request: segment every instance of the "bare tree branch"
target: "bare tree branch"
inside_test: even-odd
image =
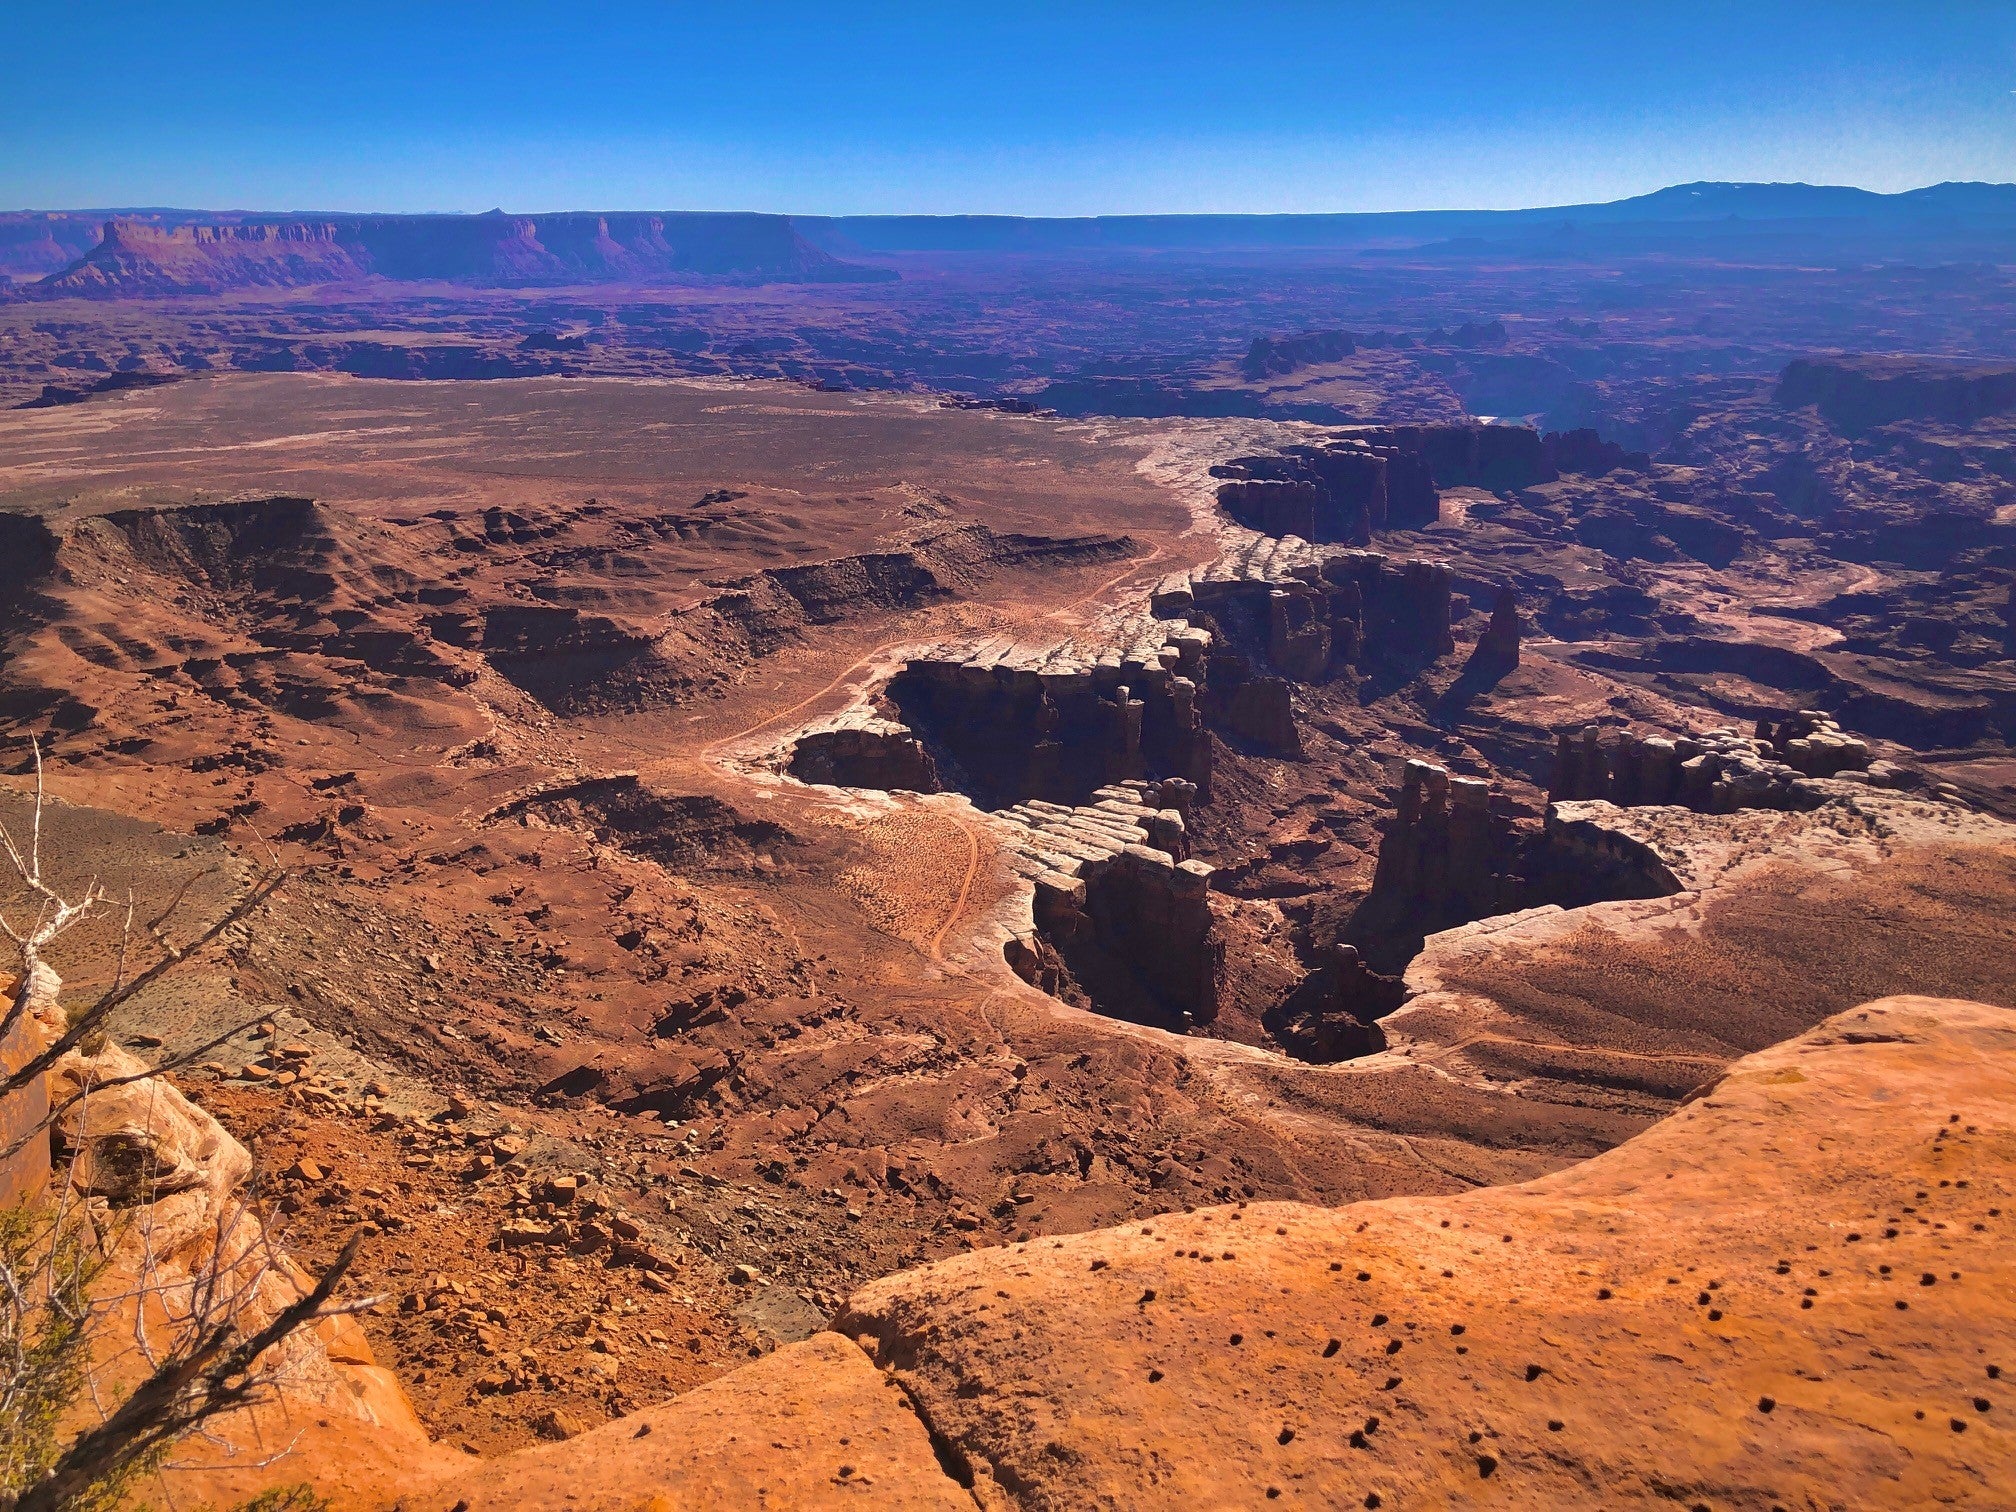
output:
[[[104,1423],[78,1436],[45,1479],[21,1497],[15,1512],[56,1512],[97,1482],[144,1464],[205,1421],[257,1400],[270,1383],[253,1370],[261,1354],[324,1315],[323,1308],[355,1259],[364,1235],[355,1233],[312,1291],[283,1310],[253,1335],[238,1337],[230,1320],[207,1328],[185,1352],[178,1352],[136,1389]]]

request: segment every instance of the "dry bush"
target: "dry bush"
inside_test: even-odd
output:
[[[124,1501],[142,1474],[173,1465],[172,1451],[193,1436],[207,1437],[224,1416],[273,1399],[286,1368],[280,1346],[319,1319],[370,1305],[330,1300],[356,1255],[355,1238],[308,1292],[276,1310],[269,1305],[273,1278],[293,1275],[254,1212],[236,1198],[220,1204],[194,1264],[157,1255],[151,1222],[153,1162],[146,1150],[79,1139],[44,1187],[0,1208],[0,1508],[23,1512],[110,1508]],[[140,922],[130,898],[124,905],[117,967],[111,985],[90,1002],[64,1012],[56,1004],[58,980],[44,958],[50,946],[73,926],[116,909],[95,881],[76,899],[61,896],[42,875],[44,796],[38,746],[34,810],[25,847],[0,824],[0,852],[30,903],[27,918],[0,915],[0,935],[13,959],[16,988],[0,1022],[0,1043],[22,1047],[0,1083],[0,1126],[9,1130],[0,1163],[17,1162],[64,1123],[88,1128],[89,1100],[205,1056],[244,1025],[155,1068],[81,1081],[76,1090],[50,1104],[47,1076],[68,1054],[99,1055],[111,1013],[258,910],[286,879],[271,866],[218,918],[179,942],[169,932],[188,885],[155,917]],[[320,1501],[303,1487],[276,1489],[245,1505],[244,1512],[313,1512]],[[118,1400],[101,1400],[99,1383],[107,1357],[139,1378]],[[109,1330],[121,1318],[132,1319],[131,1343],[115,1344]],[[116,1204],[97,1194],[109,1183],[123,1189]],[[82,1416],[91,1426],[65,1433]]]

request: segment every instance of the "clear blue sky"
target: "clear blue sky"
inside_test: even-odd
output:
[[[2016,3],[1605,0],[1604,4],[1046,4],[1039,0],[687,4],[210,3],[11,3],[0,5],[0,207],[163,205],[273,209],[736,208],[808,213],[1270,211],[1519,206],[1608,199],[1691,179],[1805,180],[1897,189],[1950,178],[2016,180]]]

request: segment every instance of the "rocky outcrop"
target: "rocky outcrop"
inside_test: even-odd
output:
[[[13,1206],[41,1194],[50,1174],[50,1142],[45,1132],[51,1109],[47,1076],[35,1077],[0,1102],[0,1196],[0,1206]],[[0,1074],[14,1075],[47,1050],[54,1032],[60,1032],[61,1010],[56,997],[61,982],[45,965],[23,986],[11,977],[0,977],[0,1002],[19,1005],[21,1011],[0,1041]]]
[[[1324,1207],[1264,1202],[1182,1212],[1078,1236],[993,1247],[868,1285],[821,1335],[668,1404],[571,1442],[464,1469],[407,1504],[431,1512],[568,1504],[612,1511],[661,1496],[692,1507],[752,1506],[757,1499],[939,1506],[932,1494],[985,1508],[1265,1504],[1400,1507],[1474,1504],[1481,1496],[1534,1506],[1998,1505],[2016,1464],[2002,1429],[2012,1367],[1996,1354],[2016,1332],[2015,1249],[2006,1217],[2016,1088],[2016,1022],[2003,1007],[1896,997],[1854,1009],[1728,1068],[1684,1108],[1607,1154],[1521,1185]],[[942,1488],[919,1450],[920,1429],[935,1448]],[[1903,1201],[1927,1221],[1884,1226]]]
[[[942,790],[935,764],[926,748],[907,727],[864,710],[847,713],[808,728],[797,736],[787,767],[789,774],[803,782],[872,789],[932,793]]]
[[[1396,810],[1382,837],[1372,888],[1347,927],[1347,936],[1382,964],[1396,964],[1417,947],[1420,937],[1443,927],[1523,907],[1525,885],[1517,870],[1523,836],[1487,781],[1454,776],[1444,767],[1412,759],[1404,765]]]
[[[1472,487],[1492,492],[1505,492],[1552,481],[1557,475],[1540,432],[1523,425],[1476,424],[1470,425],[1399,426],[1361,432],[1372,444],[1389,446],[1422,459],[1436,488]],[[1410,523],[1396,518],[1396,527]]]
[[[1609,834],[1598,820],[1552,807],[1540,825],[1520,818],[1490,784],[1417,759],[1404,765],[1396,809],[1383,834],[1372,885],[1344,928],[1344,937],[1381,971],[1397,972],[1430,935],[1480,920],[1542,906],[1575,908],[1602,901],[1656,897],[1679,891],[1681,885],[1658,852],[1640,843]]]
[[[1329,1064],[1373,1054],[1386,1047],[1386,1038],[1377,1021],[1403,1004],[1409,992],[1402,977],[1379,973],[1366,963],[1355,946],[1339,942],[1330,947],[1326,958],[1292,991],[1264,1014],[1263,1025],[1287,1053],[1314,1064]]]
[[[1217,492],[1220,505],[1232,519],[1264,534],[1296,537],[1316,543],[1369,544],[1373,531],[1419,527],[1438,519],[1440,504],[1430,466],[1420,451],[1389,443],[1389,432],[1344,433],[1322,441],[1284,447],[1275,453],[1239,457],[1211,469],[1222,481]]]
[[[49,1073],[50,1145],[88,1221],[98,1226],[110,1261],[96,1288],[110,1315],[99,1327],[87,1399],[112,1402],[153,1371],[155,1359],[192,1320],[230,1324],[241,1336],[256,1332],[312,1290],[313,1280],[280,1249],[251,1193],[253,1158],[211,1115],[133,1054],[98,1037],[61,1057]],[[340,1313],[298,1330],[272,1347],[257,1368],[274,1383],[258,1404],[216,1420],[177,1452],[198,1487],[230,1492],[301,1479],[304,1459],[246,1452],[292,1420],[314,1421],[312,1453],[303,1457],[330,1489],[384,1488],[395,1474],[408,1476],[444,1465],[396,1378],[378,1363],[356,1318]],[[56,1031],[54,974],[37,991],[46,1034]]]
[[[858,1507],[897,1512],[975,1512],[972,1495],[946,1467],[914,1403],[890,1385],[865,1352],[838,1333],[822,1331],[751,1366],[561,1443],[523,1450],[486,1464],[471,1461],[433,1489],[401,1503],[416,1512],[443,1512],[457,1504],[467,1512],[523,1512],[565,1506],[581,1512],[636,1512],[641,1507],[720,1509]]]
[[[1188,858],[1187,817],[1198,790],[1182,778],[1153,782],[1135,781],[1099,789],[1088,804],[1073,807],[1036,800],[1002,810],[1000,817],[1016,827],[1010,865],[1030,878],[1033,890],[1031,930],[1010,940],[1006,950],[1010,965],[1034,986],[1116,1016],[1181,1030],[1211,1020],[1217,1012],[1217,979],[1225,953],[1208,904],[1210,867]]]
[[[1605,439],[1594,429],[1583,428],[1560,432],[1547,432],[1542,439],[1542,450],[1547,465],[1558,473],[1600,478],[1620,469],[1642,472],[1650,470],[1651,460],[1648,453],[1631,451],[1619,444]]]
[[[1424,665],[1452,651],[1450,568],[1434,560],[1398,560],[1370,551],[1322,551],[1298,539],[1249,541],[1195,572],[1166,577],[1152,593],[1152,615],[1122,615],[1074,641],[1033,645],[1007,639],[956,643],[912,656],[885,689],[888,707],[937,753],[940,780],[992,806],[1031,797],[1070,804],[1101,785],[1147,776],[1183,778],[1210,795],[1211,729],[1271,754],[1299,753],[1291,685],[1321,682],[1364,664]]]
[[[1886,762],[1872,765],[1867,743],[1844,733],[1826,713],[1808,710],[1779,721],[1760,721],[1756,735],[1746,738],[1729,728],[1674,738],[1619,732],[1606,743],[1597,727],[1558,733],[1550,798],[1560,800],[1602,799],[1621,806],[1673,804],[1711,814],[1750,808],[1805,809],[1824,803],[1834,789],[1811,780],[1854,776],[1863,781],[1890,782],[1897,774]]]
[[[1779,720],[1759,720],[1755,738],[1766,742],[1784,764],[1809,777],[1832,777],[1845,772],[1869,770],[1872,765],[1867,742],[1845,733],[1831,715],[1818,710],[1803,710]]]
[[[1424,559],[1397,559],[1367,550],[1325,551],[1294,538],[1246,542],[1190,575],[1166,579],[1154,596],[1158,613],[1184,612],[1211,630],[1221,651],[1241,651],[1255,670],[1266,668],[1298,683],[1322,682],[1349,669],[1375,665],[1424,665],[1452,652],[1455,644],[1451,624],[1451,571],[1445,563]]]
[[[1552,482],[1559,476],[1555,453],[1584,465],[1600,465],[1611,457],[1598,441],[1577,439],[1558,442],[1553,453],[1539,433],[1525,426],[1433,425],[1341,428],[1322,440],[1229,460],[1214,467],[1220,507],[1236,522],[1269,535],[1292,535],[1316,543],[1368,544],[1375,531],[1424,528],[1440,519],[1440,488],[1470,487],[1502,492]]]
[[[1070,804],[1103,785],[1153,774],[1180,777],[1208,793],[1212,752],[1198,697],[1212,636],[1180,620],[1159,622],[1139,615],[1111,626],[1109,634],[1037,647],[1005,640],[950,646],[912,657],[887,686],[887,699],[906,724],[944,752],[952,770],[940,767],[942,780],[993,806],[1030,798]]]
[[[1255,336],[1240,366],[1241,375],[1251,381],[1289,374],[1307,366],[1338,362],[1357,352],[1357,343],[1351,331],[1326,330],[1281,337]]]
[[[1484,674],[1501,675],[1519,666],[1522,625],[1516,592],[1508,586],[1501,586],[1496,592],[1488,625],[1475,645],[1468,666]]]
[[[1108,858],[1083,862],[1075,879],[1048,872],[1036,878],[1034,916],[1037,930],[1100,1012],[1180,1030],[1211,1021],[1217,1010],[1217,979],[1225,951],[1216,937],[1208,900],[1210,868],[1197,861],[1177,862],[1163,850],[1131,842]],[[1061,996],[1061,981],[1045,988]]]

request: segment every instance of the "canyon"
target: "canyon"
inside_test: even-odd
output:
[[[441,217],[421,251],[394,218],[139,218],[49,266],[83,231],[50,221],[5,243],[43,275],[0,302],[0,729],[14,826],[39,751],[65,886],[96,877],[215,916],[274,863],[288,885],[214,951],[120,1010],[103,1068],[161,1066],[176,1118],[121,1130],[250,1202],[304,1272],[368,1235],[346,1295],[382,1299],[308,1357],[316,1384],[233,1435],[301,1434],[272,1466],[222,1454],[174,1483],[218,1502],[303,1479],[344,1507],[1161,1504],[1303,1498],[1311,1504],[1993,1505],[2010,1469],[2007,1061],[2016,961],[2016,371],[2003,265],[1962,261],[1987,220],[1932,231],[1897,206],[1868,208],[1831,271],[1764,255],[1759,225],[1723,221],[1678,260],[1671,200],[1610,217],[1568,258],[1539,221],[1284,227],[736,217]],[[65,940],[66,994],[121,969],[110,921]]]

